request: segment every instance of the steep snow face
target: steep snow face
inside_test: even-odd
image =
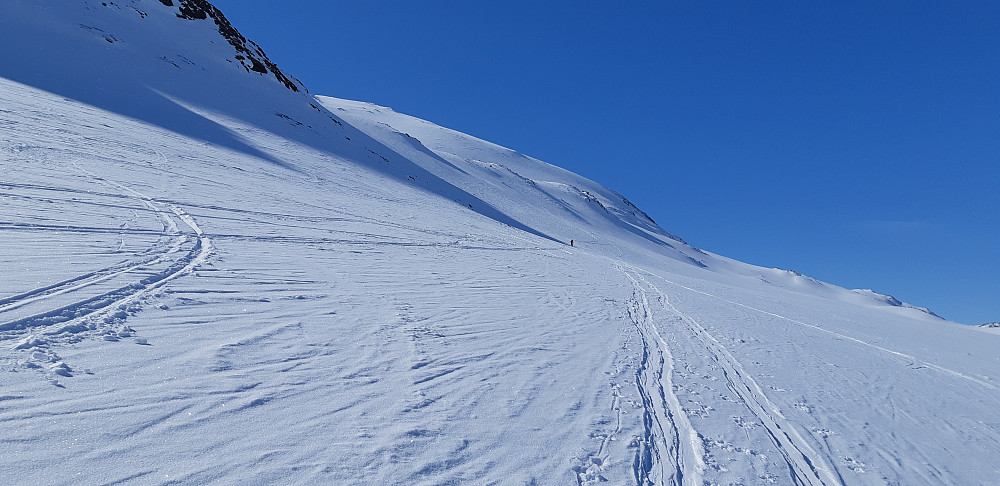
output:
[[[206,2],[183,2],[178,6],[168,6],[156,0],[123,0],[115,3],[92,0],[63,0],[47,1],[15,0],[0,3],[0,23],[4,38],[18,47],[0,51],[4,75],[9,79],[164,128],[197,139],[226,146],[257,156],[263,155],[231,130],[212,121],[211,112],[251,121],[269,130],[280,131],[292,120],[323,131],[340,122],[311,103],[312,99],[301,92],[305,89],[278,69],[257,46],[241,37],[217,10],[199,7]]]
[[[48,88],[68,90],[78,86],[84,92],[95,83],[108,88],[123,87],[139,79],[153,89],[166,89],[178,81],[183,85],[197,84],[196,76],[170,76],[177,70],[195,69],[210,72],[217,79],[222,71],[245,71],[249,78],[269,79],[293,91],[305,90],[301,83],[282,72],[257,45],[243,37],[214,6],[203,0],[181,0],[175,8],[173,1],[126,0],[111,2],[91,0],[59,0],[47,2],[16,0],[3,4],[5,35],[20,41],[22,48],[5,52],[12,74],[44,84]],[[74,73],[72,78],[50,75]],[[108,99],[120,97],[107,92]]]
[[[1000,404],[1000,334],[947,322],[882,295],[842,289],[794,272],[750,266],[692,248],[664,230],[615,191],[530,157],[375,105],[311,96],[243,63],[211,5],[193,1],[88,2],[11,0],[0,4],[0,40],[25,47],[0,51],[0,424],[0,477],[10,484],[597,484],[992,484],[999,475]]]
[[[261,49],[240,35],[217,9],[204,1],[169,2],[130,0],[124,2],[15,0],[0,5],[3,34],[25,48],[0,52],[4,73],[9,79],[144,122],[205,143],[224,146],[247,155],[271,161],[276,167],[305,174],[324,165],[312,159],[292,160],[264,151],[251,136],[257,131],[275,134],[323,153],[333,153],[395,179],[420,178],[423,189],[445,197],[497,221],[542,236],[547,235],[520,222],[478,198],[446,182],[334,116],[314,98],[288,84],[286,77],[268,60]],[[247,66],[249,55],[259,56]],[[267,69],[258,69],[254,63],[263,63]]]
[[[544,228],[562,242],[571,240],[614,257],[654,258],[668,258],[714,272],[751,278],[772,285],[857,304],[897,307],[893,310],[916,318],[939,317],[928,309],[901,302],[893,297],[868,290],[847,290],[789,270],[761,268],[713,255],[688,245],[683,240],[660,227],[646,214],[621,195],[581,176],[514,151],[375,104],[318,96],[318,100],[333,113],[393,150],[452,185],[461,188],[534,227]]]
[[[581,176],[494,144],[376,105],[320,96],[319,101],[332,112],[386,146],[451,184],[473,194],[529,226],[543,228],[556,239],[566,243],[570,241],[593,248],[599,247],[609,254],[621,256],[630,246],[624,242],[641,240],[648,244],[639,247],[700,267],[706,266],[711,257],[661,228],[647,215],[619,194]]]

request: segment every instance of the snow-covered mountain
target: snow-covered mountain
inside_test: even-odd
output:
[[[7,0],[0,7],[0,181],[0,476],[5,484],[592,484],[957,484],[998,484],[1000,441],[1000,335],[985,328],[957,325],[886,295],[840,288],[791,271],[756,267],[699,250],[665,230],[621,195],[578,175],[502,147],[376,105],[312,95],[204,0]]]

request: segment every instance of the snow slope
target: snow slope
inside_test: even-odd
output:
[[[311,95],[244,38],[203,1],[8,0],[0,5],[0,36],[10,48],[0,51],[0,434],[0,476],[5,484],[741,484],[997,484],[1000,446],[1000,334],[952,323],[873,291],[845,290],[790,271],[755,267],[689,247],[613,190],[522,154],[374,105]]]

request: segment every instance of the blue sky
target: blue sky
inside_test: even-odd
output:
[[[378,103],[506,146],[582,174],[624,194],[668,230],[707,250],[758,265],[787,268],[848,288],[870,288],[931,309],[949,319],[972,324],[1000,319],[1000,2],[612,2],[608,1],[388,2],[213,0],[239,30],[262,46],[277,64],[303,81],[314,93]]]

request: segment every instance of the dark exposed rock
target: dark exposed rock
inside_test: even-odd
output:
[[[247,70],[263,74],[272,73],[278,81],[292,91],[299,91],[301,84],[286,75],[271,61],[267,57],[261,48],[238,32],[218,9],[206,0],[178,0],[179,4],[177,17],[188,20],[205,20],[211,18],[216,25],[220,34],[235,48],[238,53],[235,58],[240,61]],[[173,6],[173,0],[160,0],[165,6]]]

